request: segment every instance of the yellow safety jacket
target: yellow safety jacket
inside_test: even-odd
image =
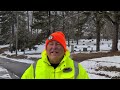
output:
[[[45,49],[42,53],[42,58],[37,61],[35,69],[32,63],[29,68],[24,72],[21,78],[22,79],[35,79],[33,78],[38,79],[89,79],[88,73],[87,72],[80,63],[76,63],[75,61],[70,58],[70,52],[68,51],[66,51],[64,57],[58,66],[54,69],[54,66],[53,68],[48,60],[47,55]]]

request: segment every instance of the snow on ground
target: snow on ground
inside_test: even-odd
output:
[[[0,49],[3,48],[10,46],[8,45],[0,45]]]
[[[118,69],[120,69],[120,60],[120,56],[113,56],[111,57],[107,57],[97,58],[86,60],[82,62],[81,63],[85,69],[86,69],[88,73],[90,78],[93,79],[110,79],[114,77],[120,77],[120,70],[118,72]],[[73,43],[69,43],[74,45],[74,48],[75,52],[73,53],[78,53],[83,52],[83,48],[87,48],[87,49],[86,53],[90,53],[90,51],[95,52],[96,47],[95,43],[97,42],[94,40],[89,40],[81,39],[83,40],[79,40],[79,44],[77,46],[75,42]],[[29,57],[28,58],[32,57],[39,58],[41,57],[41,52],[44,50],[45,44],[41,45],[36,45],[37,48],[38,46],[37,50],[30,50],[32,51],[26,50],[25,53],[25,55]],[[100,51],[103,52],[110,50],[112,46],[111,45],[111,40],[102,40],[100,43]],[[33,63],[34,61],[27,59],[10,59],[12,60],[25,63]],[[106,67],[109,69],[111,67],[113,67],[114,70],[110,71],[104,70],[105,66]],[[8,55],[12,55],[16,53],[14,51],[12,54],[8,51],[3,52]],[[18,51],[18,55],[20,55],[24,54],[24,52],[22,52]],[[118,50],[120,50],[120,40],[118,43]],[[70,52],[71,50],[71,46],[69,47],[67,47]],[[1,53],[0,57],[2,57],[6,58],[6,56],[2,56],[2,55]],[[1,46],[0,44],[0,48],[7,47],[5,46]],[[7,77],[7,74],[6,75]]]
[[[6,69],[2,67],[0,67],[0,79],[11,79],[10,75],[8,73],[7,69]]]
[[[81,63],[84,67],[85,69],[86,67],[87,72],[88,72],[91,79],[105,79],[103,78],[108,79],[115,77],[120,77],[120,72],[116,71],[118,70],[108,71],[103,70],[105,69],[97,70],[99,67],[109,67],[107,68],[112,67],[113,67],[115,68],[113,69],[118,68],[120,69],[120,56],[114,56],[110,57],[106,57],[98,58],[91,59],[81,62]],[[101,74],[101,75],[97,75],[97,74]],[[102,74],[104,76],[101,76]],[[105,77],[106,76],[108,77]]]
[[[37,58],[41,58],[41,55],[39,54],[37,55],[25,55],[29,57],[27,58],[32,58],[30,57]]]

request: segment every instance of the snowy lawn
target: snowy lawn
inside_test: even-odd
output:
[[[80,62],[87,71],[89,75],[90,78],[93,79],[112,79],[116,78],[116,79],[120,78],[120,56],[112,56],[110,57],[104,57],[91,59]],[[69,43],[74,45],[74,50],[75,50],[74,54],[77,53],[85,52],[83,50],[83,48],[87,48],[87,49],[86,53],[90,53],[91,49],[93,51],[95,51],[96,47],[95,43],[97,42],[94,40],[88,40],[82,39],[84,40],[79,40],[79,44],[77,46],[75,42],[73,43]],[[28,59],[32,57],[33,58],[40,58],[41,56],[41,52],[44,50],[45,44],[41,45],[36,45],[37,49],[38,50],[30,50],[32,51],[26,50],[25,52],[25,56],[29,57],[25,59],[12,59],[10,58],[12,60],[19,61],[17,62],[29,63],[33,63],[34,61]],[[104,52],[108,50],[108,52],[111,48],[111,40],[107,41],[106,40],[102,40],[100,44],[100,49],[101,53],[102,51]],[[4,55],[0,54],[0,57],[9,58],[7,57],[5,56],[8,55],[15,55],[15,52],[11,53],[9,51],[5,51],[4,54],[7,54],[3,56]],[[24,55],[24,53],[19,51],[18,50],[18,55]],[[118,43],[118,48],[120,51],[120,40]],[[0,48],[6,47],[7,45],[4,46],[0,45]],[[67,47],[70,52],[71,50],[71,46],[69,47]],[[2,67],[1,69],[3,69]]]
[[[89,74],[89,77],[92,79],[112,79],[116,78],[116,79],[120,78],[120,56],[114,56],[110,57],[107,57],[97,58],[86,60],[80,63],[85,67],[83,68],[87,68],[86,69]]]

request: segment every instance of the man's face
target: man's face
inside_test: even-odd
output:
[[[52,41],[50,42],[49,42],[46,48],[47,53],[50,63],[55,64],[61,63],[60,62],[62,59],[65,53],[64,54],[64,49],[60,43],[56,41]]]

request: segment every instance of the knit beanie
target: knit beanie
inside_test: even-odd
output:
[[[60,43],[63,47],[65,52],[66,52],[67,48],[66,50],[66,41],[65,36],[61,31],[57,31],[53,33],[47,38],[45,47],[47,47],[48,43],[52,41],[56,41]]]

